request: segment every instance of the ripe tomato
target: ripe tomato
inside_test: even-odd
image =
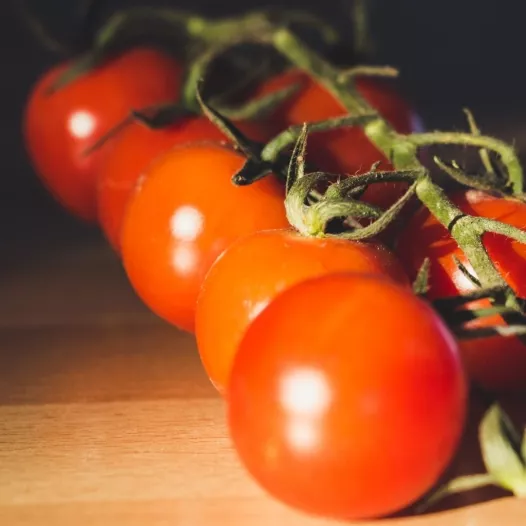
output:
[[[430,289],[428,295],[430,299],[453,296],[474,290],[475,286],[458,268],[454,260],[455,256],[475,275],[464,254],[443,226],[425,208],[421,208],[406,225],[398,241],[397,252],[411,277],[414,277],[426,257],[430,259]],[[507,390],[526,389],[526,346],[519,338],[492,337],[461,341],[460,348],[468,370],[473,379],[490,390]],[[526,226],[526,205],[518,200],[497,198],[478,191],[454,193],[451,198],[462,211],[471,215],[487,217],[521,228]],[[484,243],[487,251],[502,275],[519,296],[526,297],[526,246],[498,235],[489,233],[484,235]],[[504,320],[498,316],[470,323],[474,327],[504,325]],[[488,307],[487,300],[469,304],[473,308]]]
[[[141,178],[130,200],[124,220],[121,239],[121,251],[125,268],[132,284],[141,298],[155,313],[184,330],[193,331],[196,301],[203,280],[210,267],[221,253],[240,237],[259,230],[284,227],[288,225],[284,207],[284,189],[272,175],[249,186],[235,187],[230,178],[243,166],[244,158],[239,152],[220,144],[202,144],[196,143],[175,148],[156,160]]]
[[[455,341],[441,320],[428,304],[386,278],[352,273],[338,273],[307,280],[288,289],[276,298],[249,327],[237,353],[227,391],[228,419],[232,439],[241,460],[255,478],[269,493],[288,504],[310,513],[343,520],[372,518],[390,514],[411,504],[433,486],[452,458],[462,433],[466,408],[466,387]]]
[[[102,163],[98,180],[97,198],[99,222],[107,238],[115,250],[119,251],[121,227],[127,203],[134,186],[141,173],[157,157],[166,151],[179,144],[200,141],[225,141],[226,137],[212,122],[203,117],[186,117],[165,128],[153,129],[138,123],[132,123],[115,138],[111,147]],[[237,123],[238,127],[251,139],[265,141],[267,137],[260,128],[249,123]]]
[[[177,62],[158,51],[146,48],[138,48],[129,51],[109,61],[52,94],[47,93],[48,89],[69,64],[63,64],[46,73],[38,82],[30,95],[25,114],[24,133],[27,150],[34,168],[45,184],[58,200],[75,215],[87,221],[96,221],[96,179],[101,161],[105,155],[106,145],[88,156],[84,155],[86,149],[128,115],[131,110],[174,100],[179,95],[182,69]]]
[[[256,95],[265,95],[294,84],[299,84],[301,89],[270,115],[269,120],[276,132],[293,125],[324,120],[343,115],[347,112],[339,102],[324,87],[302,71],[293,69],[271,79],[258,88]],[[359,127],[349,127],[320,133],[313,133],[309,136],[308,147],[308,160],[327,172],[352,175],[368,171],[375,162],[382,161],[381,170],[390,168],[388,161],[369,140]],[[357,78],[357,87],[362,96],[400,133],[409,133],[417,130],[421,126],[416,115],[402,98],[388,86],[377,81],[366,78]],[[386,207],[392,204],[408,186],[404,183],[384,183],[370,186],[364,195],[364,199],[373,204]]]
[[[203,284],[196,308],[196,336],[201,359],[212,382],[220,392],[224,391],[235,355],[246,329],[257,316],[279,293],[293,285],[309,278],[339,271],[353,271],[386,275],[398,282],[409,286],[409,280],[394,256],[385,248],[378,244],[353,242],[331,238],[322,239],[305,237],[289,229],[257,232],[241,239],[224,252],[212,267]]]

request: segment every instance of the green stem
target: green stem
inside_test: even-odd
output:
[[[264,148],[261,154],[262,160],[270,162],[274,162],[283,150],[297,141],[304,130],[304,125],[295,125],[285,130],[272,139]],[[307,131],[312,132],[325,131],[342,127],[363,125],[374,118],[374,115],[353,116],[345,115],[341,117],[338,117],[319,122],[312,122],[307,124]]]
[[[394,78],[399,76],[399,72],[397,69],[390,66],[380,66],[358,65],[346,70],[341,71],[339,75],[339,83],[347,82],[361,76],[368,76],[390,78]]]
[[[498,221],[486,218],[481,217],[476,220],[480,227],[484,232],[490,232],[502,235],[519,242],[519,243],[526,244],[526,231],[520,229],[508,224],[502,223]]]
[[[368,137],[393,163],[396,169],[406,169],[421,170],[424,174],[419,179],[415,189],[418,197],[443,226],[451,230],[451,234],[461,247],[484,287],[502,286],[507,284],[492,262],[482,243],[483,228],[468,216],[464,217],[462,211],[451,202],[441,188],[434,184],[419,162],[417,156],[418,147],[431,144],[461,144],[486,148],[499,154],[509,173],[510,182],[515,193],[522,193],[522,168],[513,148],[500,140],[471,134],[439,132],[401,136],[384,120],[379,116],[364,126],[364,132]],[[279,29],[274,32],[273,43],[277,50],[297,66],[309,73],[328,89],[342,104],[349,113],[359,115],[374,113],[374,109],[368,105],[355,89],[342,84],[339,70],[310,50],[296,37],[285,29]],[[509,304],[518,305],[515,295],[510,291],[508,295]]]
[[[470,109],[464,108],[464,112],[467,118],[470,130],[473,135],[478,136],[482,135],[480,130],[477,124],[474,116]],[[479,150],[479,154],[482,163],[484,167],[489,174],[494,174],[494,170],[490,159],[488,150],[486,148],[482,148]]]
[[[313,76],[330,92],[334,95],[351,114],[358,115],[377,113],[374,109],[369,107],[360,95],[349,88],[346,81],[342,83],[340,78],[341,72],[326,61],[319,55],[311,50],[307,51],[306,45],[290,31],[284,28],[279,28],[273,32],[272,39],[272,43],[276,49],[293,63]]]
[[[453,132],[429,132],[431,133],[413,134],[408,136],[408,140],[416,146],[424,146],[437,144],[458,145],[472,146],[493,151],[499,155],[507,169],[510,183],[515,194],[523,194],[523,171],[519,160],[513,147],[501,140],[490,137],[465,133]]]
[[[298,91],[299,87],[298,83],[284,88],[263,96],[251,100],[245,104],[236,107],[228,106],[224,106],[212,99],[211,104],[215,107],[226,117],[232,120],[251,120],[264,117],[273,111]]]
[[[430,177],[426,175],[419,180],[416,190],[417,195],[423,204],[427,207],[437,220],[449,230],[451,235],[464,252],[481,282],[482,286],[486,288],[507,286],[505,281],[492,262],[484,247],[481,236],[483,232],[477,225],[477,219],[464,214],[462,210],[448,200],[443,190],[432,182]]]
[[[15,0],[12,4],[17,14],[27,26],[37,41],[50,51],[59,55],[70,55],[72,51],[69,44],[56,37],[44,23],[41,19],[36,16],[27,4],[27,0]]]
[[[286,29],[281,28],[274,31],[272,41],[275,48],[290,61],[318,80],[343,106],[351,115],[376,115],[377,119],[371,119],[363,128],[364,132],[371,141],[399,169],[412,169],[420,167],[417,157],[417,147],[407,137],[399,135],[390,125],[379,116],[375,108],[371,107],[360,94],[346,76],[342,76],[341,71],[326,61],[316,53],[308,49],[302,41]]]
[[[144,27],[146,21],[151,21],[165,25],[172,29],[176,28],[180,30],[184,29],[189,36],[199,36],[205,31],[209,24],[207,20],[188,12],[166,8],[144,7],[134,7],[128,9],[116,12],[110,17],[104,26],[100,29],[95,38],[95,47],[99,48],[103,48],[109,45],[123,32],[127,31],[132,27]]]
[[[500,140],[471,134],[441,132],[417,134],[406,136],[399,135],[385,120],[378,116],[363,127],[365,133],[374,145],[388,157],[398,170],[415,170],[423,173],[414,188],[418,197],[443,226],[451,230],[451,234],[461,247],[484,287],[505,286],[506,282],[493,264],[482,243],[483,229],[451,202],[441,188],[435,184],[417,159],[418,147],[433,144],[461,144],[486,148],[499,154],[508,171],[510,182],[515,193],[522,193],[523,177],[521,166],[513,148]],[[342,82],[341,72],[309,48],[287,29],[278,29],[274,32],[272,42],[277,50],[298,67],[304,70],[319,81],[343,106],[350,114],[359,115],[377,113],[360,95],[354,87]],[[508,306],[518,307],[518,302],[511,289],[508,294]],[[358,233],[354,232],[350,234],[351,238],[363,235],[367,228]],[[459,229],[459,224],[465,227]]]

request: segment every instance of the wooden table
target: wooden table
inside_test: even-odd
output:
[[[333,524],[299,515],[264,495],[238,463],[227,436],[222,403],[202,372],[193,339],[162,323],[147,312],[130,290],[117,260],[98,238],[83,243],[58,245],[46,253],[29,253],[2,268],[0,281],[0,525],[5,526],[111,526],[211,526],[215,525],[244,526],[317,526]],[[393,519],[393,525],[436,526],[526,526],[526,502],[499,495],[499,499],[421,517]],[[472,442],[458,463],[462,467],[477,470],[478,453]]]

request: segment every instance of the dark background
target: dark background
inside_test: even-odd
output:
[[[524,36],[525,4],[516,0],[377,0],[371,23],[377,45],[377,61],[394,65],[402,69],[401,87],[424,118],[428,127],[457,128],[464,125],[461,109],[466,104],[475,111],[484,132],[496,134],[507,140],[514,140],[522,151],[526,127],[522,120],[526,113],[526,78],[524,62]],[[95,230],[86,227],[64,213],[43,190],[31,169],[24,151],[20,125],[24,104],[32,85],[40,74],[58,59],[42,48],[18,17],[13,7],[18,0],[4,1],[0,10],[0,58],[2,65],[0,111],[0,132],[2,159],[0,174],[0,264],[21,257],[22,252],[33,253],[35,249],[51,250],[55,244],[66,239],[82,242],[85,236],[98,236]],[[286,1],[238,0],[186,0],[171,3],[206,13],[223,15],[248,8],[269,5],[286,5],[311,9],[338,24],[342,30],[349,30],[348,20],[349,4],[338,0],[290,0]],[[76,0],[26,0],[32,9],[46,20],[57,33],[67,35],[75,32],[74,19]],[[104,12],[109,14],[113,9],[140,3],[121,1],[107,1]]]

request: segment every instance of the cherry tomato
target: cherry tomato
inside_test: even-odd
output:
[[[404,288],[383,277],[353,273],[337,273],[314,278],[291,287],[276,298],[249,327],[238,349],[227,390],[228,422],[235,448],[247,469],[268,492],[285,503],[310,513],[342,520],[372,518],[390,514],[411,504],[434,485],[452,458],[462,434],[466,409],[466,385],[455,341],[442,321],[429,305]]]
[[[224,391],[235,355],[246,329],[257,316],[280,292],[305,279],[338,271],[351,271],[387,275],[398,282],[409,286],[409,280],[394,256],[380,244],[353,242],[331,238],[307,238],[289,229],[257,232],[239,240],[228,248],[211,268],[203,284],[196,308],[196,336],[201,359],[212,382],[220,392]]]
[[[28,154],[37,173],[52,193],[70,212],[87,221],[96,221],[96,179],[101,161],[105,155],[106,145],[89,155],[83,154],[98,139],[126,117],[131,110],[175,100],[179,95],[182,69],[177,62],[158,51],[146,48],[138,48],[126,52],[98,67],[52,94],[47,93],[48,89],[69,64],[63,64],[46,73],[37,83],[30,96],[26,110],[24,135]]]
[[[156,160],[140,179],[127,208],[122,230],[121,251],[125,268],[132,284],[140,297],[159,316],[187,331],[193,331],[196,301],[203,280],[210,267],[221,253],[240,237],[259,230],[284,227],[288,225],[284,207],[284,188],[272,175],[248,186],[236,188],[230,180],[243,165],[246,159],[238,152],[224,145],[196,143],[177,147]]]
[[[324,120],[343,115],[347,112],[331,93],[304,72],[293,69],[271,79],[258,88],[256,95],[261,96],[295,84],[300,86],[298,92],[271,114],[269,119],[276,132],[293,125]],[[391,167],[388,161],[369,140],[359,127],[349,127],[320,133],[311,133],[308,140],[308,160],[326,172],[352,175],[368,171],[375,162],[382,161],[380,169],[387,169]],[[421,129],[421,124],[416,115],[400,95],[385,84],[365,78],[358,78],[356,82],[359,92],[400,133],[408,133]],[[373,204],[385,207],[389,206],[400,196],[407,187],[404,183],[385,183],[370,186],[364,195],[364,199]]]
[[[203,117],[186,117],[167,127],[153,129],[138,123],[133,123],[118,134],[101,165],[98,181],[97,197],[99,222],[107,238],[116,251],[119,251],[121,227],[127,203],[137,179],[153,160],[166,151],[179,144],[200,141],[226,141],[224,134],[210,121]],[[251,139],[265,141],[267,137],[260,127],[246,123],[237,123],[238,127]]]
[[[397,252],[411,277],[415,276],[426,257],[431,262],[428,298],[432,299],[457,295],[474,290],[475,286],[460,270],[454,261],[455,256],[473,275],[477,276],[464,254],[443,226],[425,208],[421,208],[406,225],[398,241]],[[461,341],[460,346],[467,369],[474,380],[491,390],[507,390],[526,389],[526,346],[517,338],[493,337]],[[526,204],[514,199],[497,198],[478,191],[469,191],[452,194],[451,199],[464,213],[494,219],[521,228],[526,227]],[[502,275],[519,296],[526,297],[526,246],[517,242],[495,234],[484,234],[484,244],[492,260]],[[504,320],[498,316],[470,323],[472,327],[504,325]],[[469,308],[480,308],[489,306],[487,301],[472,302]]]

